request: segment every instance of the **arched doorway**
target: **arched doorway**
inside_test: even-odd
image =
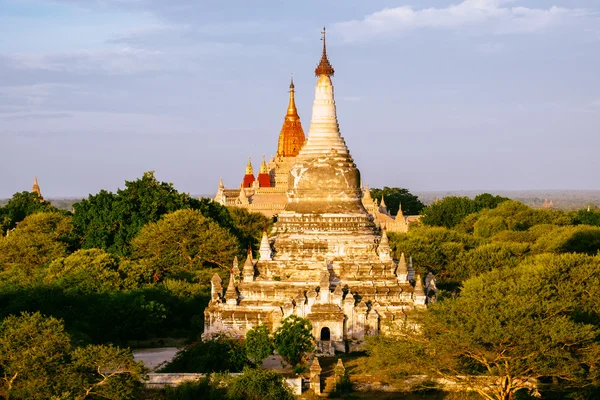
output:
[[[320,336],[320,340],[323,341],[329,341],[331,340],[331,336],[330,329],[327,327],[323,327],[321,330]]]

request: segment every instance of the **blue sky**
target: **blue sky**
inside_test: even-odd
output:
[[[104,189],[113,190],[153,169],[160,180],[173,182],[178,190],[195,194],[214,193],[221,175],[227,187],[238,187],[249,155],[257,168],[262,155],[273,155],[287,106],[289,75],[295,74],[297,106],[307,134],[315,82],[313,70],[320,57],[322,25],[327,25],[329,57],[336,71],[334,81],[340,128],[365,181],[372,186],[401,186],[411,190],[600,189],[600,3],[596,0],[428,0],[396,1],[377,0],[279,1],[253,0],[0,0],[0,198],[29,188],[36,174],[45,197],[82,196]]]

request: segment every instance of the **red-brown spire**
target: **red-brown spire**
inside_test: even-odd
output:
[[[315,75],[318,76],[322,75],[333,76],[335,71],[334,70],[327,57],[326,48],[326,28],[324,27],[322,32],[321,32],[323,36],[321,40],[323,41],[323,47],[322,56],[319,64],[315,70]]]

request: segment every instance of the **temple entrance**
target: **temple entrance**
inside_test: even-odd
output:
[[[329,341],[331,340],[330,333],[330,329],[327,327],[323,327],[321,330],[320,336],[320,340],[323,341]]]

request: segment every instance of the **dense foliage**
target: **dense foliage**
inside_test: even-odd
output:
[[[73,346],[71,339],[65,331],[61,321],[51,317],[45,317],[38,313],[23,313],[19,316],[8,316],[0,324],[0,399],[48,399],[52,398],[71,399],[135,399],[141,387],[140,381],[145,373],[143,366],[135,362],[130,351],[111,346],[91,345],[80,347]]]
[[[59,211],[49,203],[40,198],[37,193],[25,192],[21,192],[19,193],[15,193],[11,199],[2,207],[0,207],[0,234],[5,235],[10,230],[15,228],[17,224],[33,213],[42,212]]]
[[[513,399],[517,391],[532,388],[531,384],[539,380],[553,384],[553,389],[578,389],[600,384],[600,372],[597,367],[600,362],[600,302],[595,294],[600,290],[600,258],[574,254],[562,255],[545,254],[527,260],[512,268],[501,267],[466,281],[459,297],[436,303],[420,319],[421,329],[416,330],[410,325],[398,327],[399,336],[391,338],[373,338],[369,345],[372,366],[384,369],[393,374],[425,372],[446,377],[462,376],[472,388],[488,399]],[[477,375],[492,377],[489,381],[468,378]]]
[[[284,382],[282,376],[275,372],[260,369],[244,368],[243,373],[235,377],[232,377],[226,374],[213,374],[209,377],[193,382],[186,383],[175,387],[166,388],[161,395],[152,398],[168,400],[193,400],[197,399],[218,400],[224,399],[235,400],[292,400],[296,398],[292,393],[289,387]]]
[[[488,193],[484,193],[477,196],[473,199],[466,197],[448,196],[432,204],[421,211],[423,215],[422,222],[427,225],[434,226],[439,226],[449,228],[455,227],[459,223],[469,214],[486,209],[492,209],[510,199],[499,196],[494,196]]]
[[[225,277],[235,255],[244,255],[248,247],[257,248],[263,229],[270,226],[270,220],[261,215],[233,208],[228,209],[207,199],[198,200],[175,190],[171,184],[158,182],[151,171],[139,179],[125,184],[125,188],[114,193],[103,191],[76,204],[74,213],[57,210],[30,192],[17,193],[0,211],[3,232],[10,231],[0,236],[0,318],[24,311],[38,311],[64,320],[66,329],[78,343],[115,343],[124,344],[164,337],[185,337],[196,340],[203,327],[203,310],[210,298],[210,279],[216,272]]]
[[[451,377],[491,376],[493,380],[475,379],[466,382],[487,399],[514,399],[518,391],[528,391],[536,381],[547,384],[539,390],[556,393],[561,399],[576,394],[586,398],[586,394],[598,390],[600,357],[600,304],[591,294],[600,291],[600,230],[597,226],[595,209],[567,213],[550,209],[533,209],[518,202],[482,194],[476,201],[466,198],[448,197],[423,210],[423,225],[411,228],[407,234],[390,234],[390,243],[397,256],[403,251],[412,258],[414,268],[424,274],[431,272],[436,274],[439,291],[436,302],[422,315],[410,315],[407,323],[393,327],[394,336],[373,338],[369,342],[369,366],[391,377],[422,373]],[[415,323],[422,328],[414,330]]]

